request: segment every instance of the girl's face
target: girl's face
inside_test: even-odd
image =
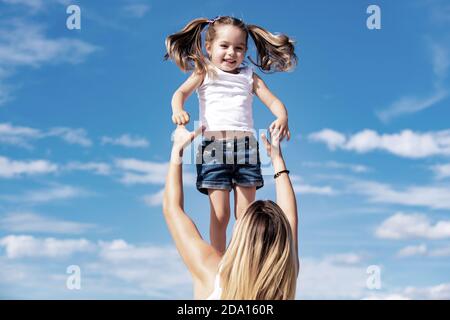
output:
[[[244,59],[247,48],[246,45],[246,34],[237,27],[229,25],[225,25],[216,27],[216,36],[212,43],[206,43],[205,46],[211,61],[216,67],[226,72],[236,72],[237,68],[240,66]]]

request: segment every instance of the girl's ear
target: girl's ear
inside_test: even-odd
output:
[[[205,42],[205,48],[207,53],[210,58],[211,55],[211,47],[210,42]]]

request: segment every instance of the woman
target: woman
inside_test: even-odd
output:
[[[257,200],[250,204],[240,219],[236,221],[229,245],[224,254],[218,251],[204,240],[193,222],[183,210],[182,156],[183,150],[202,132],[202,127],[190,133],[185,127],[180,125],[175,131],[163,202],[163,210],[168,227],[178,250],[193,277],[195,299],[272,300],[295,299],[296,281],[299,268],[298,252],[297,217],[296,199],[281,151],[279,132],[273,131],[270,143],[263,133],[261,137],[274,168],[277,202]]]

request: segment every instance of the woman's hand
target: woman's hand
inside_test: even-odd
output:
[[[189,145],[196,137],[202,133],[205,128],[204,126],[201,126],[194,131],[192,132],[188,131],[184,125],[178,125],[175,131],[173,132],[172,137],[173,145],[172,149],[176,150],[181,151]]]
[[[279,130],[280,132],[280,141],[282,141],[284,137],[287,137],[288,142],[290,139],[290,131],[288,125],[288,118],[286,117],[280,117],[273,121],[272,123],[269,127],[269,131],[272,133],[275,130]]]
[[[188,123],[190,119],[190,117],[188,113],[184,110],[179,111],[173,112],[172,119],[173,123],[179,125],[184,125]]]
[[[270,137],[270,141],[269,141],[264,133],[261,134],[261,138],[263,142],[267,152],[267,155],[273,160],[278,158],[282,158],[280,142],[282,140],[280,139],[281,133],[279,130],[275,129],[271,132]]]
[[[178,125],[175,131],[173,132],[172,137],[173,144],[172,148],[171,161],[180,164],[182,160],[183,150],[199,135],[204,131],[205,127],[201,126],[195,130],[196,131],[191,132],[186,129],[184,125]]]

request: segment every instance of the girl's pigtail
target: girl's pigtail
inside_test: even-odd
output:
[[[163,60],[172,59],[181,70],[185,72],[193,69],[199,73],[203,73],[207,71],[207,65],[202,50],[202,46],[201,33],[204,27],[208,25],[208,19],[204,18],[199,18],[191,21],[180,31],[167,37],[165,42],[167,51]]]
[[[255,44],[257,49],[257,64],[249,57],[247,58],[263,72],[288,71],[295,67],[297,63],[297,57],[294,51],[294,40],[283,34],[279,34],[275,35],[261,27],[254,25],[247,25],[247,29]]]

